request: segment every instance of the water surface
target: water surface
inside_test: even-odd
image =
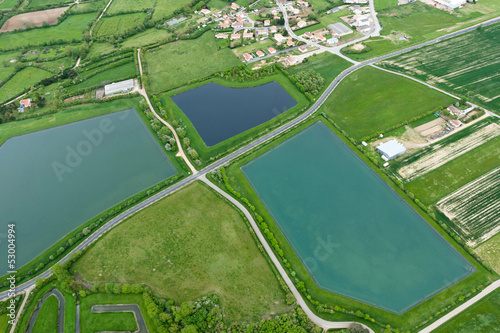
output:
[[[177,173],[175,169],[135,110],[130,109],[8,139],[0,148],[0,222],[0,253],[4,253],[4,260],[0,255],[0,267],[2,276],[7,270],[7,245],[5,235],[7,231],[7,223],[16,223],[17,267],[24,265],[65,235],[91,218],[140,191],[153,185]]]
[[[396,313],[401,313],[473,272],[474,268],[421,217],[379,177],[322,122],[318,122],[242,167],[243,172],[316,282],[321,288],[389,310]]]
[[[278,83],[274,81],[263,85],[247,88],[230,88],[212,82],[177,95],[173,96],[172,99],[190,120],[206,145],[210,147],[259,125],[279,115],[298,104],[296,100]]]

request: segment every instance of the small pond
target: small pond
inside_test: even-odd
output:
[[[212,82],[171,97],[174,102],[190,120],[207,146],[211,147],[219,143],[259,125],[283,113],[298,104],[296,100],[278,83],[274,81],[263,85],[247,88],[230,88]]]

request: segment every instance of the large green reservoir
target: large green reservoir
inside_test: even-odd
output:
[[[469,275],[475,269],[420,216],[380,178],[322,122],[318,122],[242,167],[243,172],[304,264],[315,281],[322,288],[397,313],[404,312],[427,298]]]
[[[62,237],[86,221],[136,193],[149,187],[177,173],[175,169],[135,110],[130,109],[78,122],[12,138],[6,141],[0,148],[0,176],[2,180],[0,188],[0,236],[7,233],[7,223],[16,224],[16,263],[17,269],[34,258]],[[1,253],[7,253],[7,239],[3,236],[0,240]],[[7,272],[7,257],[0,261],[1,276]]]

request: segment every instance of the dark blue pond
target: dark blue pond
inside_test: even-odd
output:
[[[274,81],[260,86],[247,88],[230,88],[214,83],[210,83],[171,97],[174,102],[188,117],[207,146],[213,146],[232,137],[259,125],[283,113],[299,103],[279,84]]]

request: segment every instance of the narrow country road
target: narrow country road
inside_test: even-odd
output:
[[[51,296],[55,296],[59,302],[58,317],[58,328],[57,333],[64,333],[65,308],[65,299],[61,292],[57,289],[53,289],[47,293],[42,297],[33,313],[32,317],[30,319],[28,326],[27,333],[31,333],[33,329],[37,319],[39,312],[43,306],[47,298]]]
[[[296,118],[276,129],[258,138],[254,141],[243,147],[223,157],[196,173],[195,172],[166,189],[148,198],[142,202],[120,214],[108,222],[77,246],[60,261],[61,264],[67,262],[70,255],[87,247],[112,228],[124,220],[150,205],[184,187],[198,179],[203,179],[206,174],[224,165],[237,157],[246,153],[303,121],[309,117],[318,110],[341,81],[351,73],[362,67],[373,64],[381,60],[397,55],[425,46],[429,45],[466,33],[475,29],[480,25],[485,26],[500,22],[500,16],[484,23],[479,24],[432,40],[381,56],[355,64],[339,74],[325,90],[324,92],[308,110]],[[456,309],[455,315],[464,310],[496,289],[500,284],[500,280],[495,282],[478,295],[462,306]],[[35,279],[44,278],[51,276],[51,269],[48,269],[37,276],[21,285],[17,286],[18,293],[24,292],[35,285]],[[334,327],[335,324],[345,328],[346,323],[329,322],[318,317],[314,317],[310,318],[321,327]],[[314,315],[306,306],[300,294],[295,294],[299,303],[304,306],[306,313]],[[9,291],[5,291],[0,294],[0,299],[6,299]],[[438,325],[442,324],[452,317],[443,316],[443,321],[437,321]],[[284,279],[286,275],[280,264],[275,262],[277,268],[280,272],[284,272]],[[145,96],[151,109],[152,107],[146,93],[142,88],[142,92]],[[261,239],[262,244],[269,250],[266,240]],[[273,253],[269,251],[271,258],[275,258]],[[141,62],[139,61],[141,74],[142,70]],[[180,154],[182,147],[179,147]],[[194,169],[191,164],[190,169]]]
[[[298,303],[310,319],[317,325],[326,330],[329,329],[336,329],[347,328],[355,322],[334,322],[325,320],[316,315],[307,305],[303,298],[282,266],[263,235],[249,211],[238,201],[207,179],[205,175],[200,175],[199,179],[205,183],[232,203],[240,210],[242,211],[252,227],[264,248],[287,285],[297,300]],[[362,326],[367,329],[368,329],[370,333],[375,333],[372,329],[364,325]]]
[[[136,304],[114,304],[112,305],[93,305],[91,308],[91,312],[95,313],[126,312],[131,312],[134,314],[135,320],[137,324],[138,329],[133,333],[148,333],[147,327],[142,314],[138,305]],[[116,333],[114,332],[107,332],[110,333]]]
[[[178,149],[178,153],[175,155],[182,157],[187,165],[191,169],[192,174],[196,174],[198,172],[191,163],[184,152],[182,147],[182,143],[179,138],[174,128],[165,120],[156,113],[153,107],[145,90],[144,83],[142,80],[143,74],[141,58],[140,53],[140,49],[137,49],[137,53],[140,73],[142,85],[142,87],[138,90],[139,94],[143,96],[148,104],[150,110],[158,120],[162,122],[166,126],[168,127],[173,134],[175,138]]]

